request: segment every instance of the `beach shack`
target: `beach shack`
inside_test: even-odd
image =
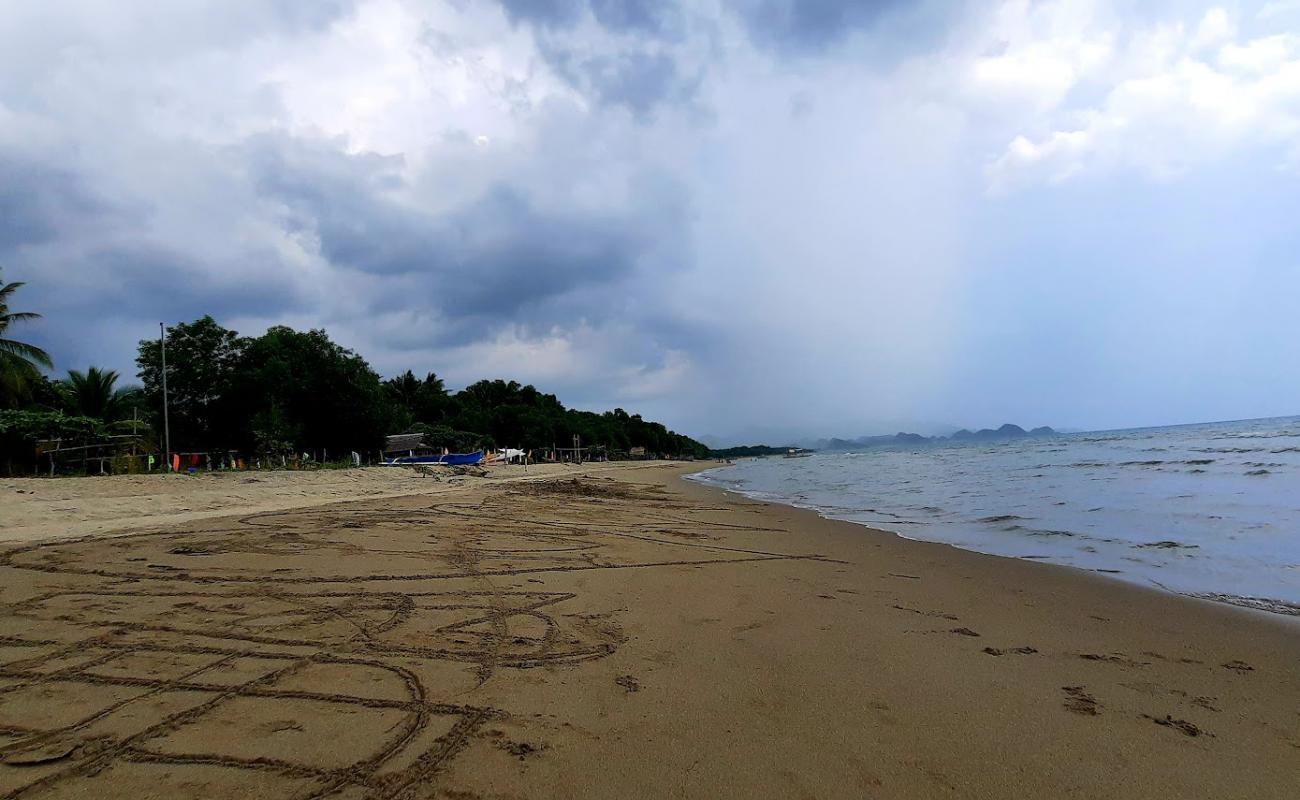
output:
[[[410,433],[386,436],[383,454],[385,459],[420,456],[437,455],[442,454],[442,448],[434,448],[427,446],[422,433]]]

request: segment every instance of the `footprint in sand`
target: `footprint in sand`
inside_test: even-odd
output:
[[[1150,662],[1144,662],[1133,659],[1122,653],[1101,654],[1091,653],[1080,653],[1078,657],[1085,660],[1109,663],[1127,667],[1145,667],[1150,665]]]
[[[918,609],[901,605],[893,604],[892,608],[917,614],[924,616],[939,618],[954,621],[960,619],[955,615],[939,611],[930,611]]]
[[[1002,656],[1008,654],[1016,654],[1025,655],[1034,654],[1038,652],[1035,648],[1027,646],[1015,647],[1002,649],[990,647],[984,648],[982,652],[994,656]]]

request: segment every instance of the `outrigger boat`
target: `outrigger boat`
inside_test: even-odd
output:
[[[484,452],[480,450],[469,453],[452,453],[436,455],[414,455],[391,458],[384,461],[384,465],[427,464],[458,465],[472,465],[480,463],[484,457]]]

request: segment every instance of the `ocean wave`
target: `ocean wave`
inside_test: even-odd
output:
[[[1300,510],[1283,491],[1292,475],[1300,475],[1300,438],[1210,441],[1224,430],[1189,426],[1153,432],[1058,438],[1047,448],[1032,443],[997,448],[967,447],[919,452],[881,451],[792,463],[775,460],[747,462],[724,474],[742,495],[765,499],[812,507],[819,513],[920,540],[927,540],[1006,557],[1027,556],[1088,570],[1122,570],[1124,580],[1148,584],[1160,579],[1183,591],[1255,598],[1238,604],[1275,610],[1269,598],[1300,605]],[[1069,452],[1059,456],[1046,451],[1063,448]]]
[[[1300,616],[1300,605],[1276,599],[1205,592],[1181,592],[1186,596],[1234,605],[1261,611],[1292,616]]]
[[[1199,545],[1191,544],[1187,544],[1171,540],[1163,540],[1161,541],[1151,542],[1132,545],[1138,549],[1199,549]]]

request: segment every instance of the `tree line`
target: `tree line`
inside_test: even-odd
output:
[[[598,413],[566,408],[555,395],[509,380],[481,380],[453,393],[432,371],[421,378],[409,371],[385,381],[360,355],[333,342],[324,330],[299,331],[279,325],[256,337],[242,336],[206,316],[167,328],[166,376],[172,452],[233,453],[254,457],[309,453],[341,457],[353,451],[369,456],[382,448],[387,434],[420,433],[427,446],[458,451],[509,446],[535,450],[570,446],[577,435],[584,446],[601,445],[615,452],[643,448],[650,455],[707,457],[705,445],[622,409]],[[41,372],[52,367],[48,354],[31,345],[5,337],[12,324],[37,319],[36,313],[9,311],[9,302],[22,283],[0,283],[0,443],[9,471],[29,467],[36,440],[56,438],[87,440],[133,435],[144,448],[161,449],[163,357],[156,337],[139,341],[136,363],[140,385],[121,387],[118,373],[94,367],[52,380]]]

